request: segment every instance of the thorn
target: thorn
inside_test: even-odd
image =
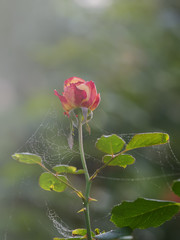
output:
[[[79,197],[82,199],[85,199],[83,195],[80,191],[76,191],[76,193],[78,196]]]
[[[76,213],[80,213],[86,211],[86,208],[83,208],[81,209]]]
[[[91,201],[97,201],[99,200],[89,197],[88,199],[89,203]]]

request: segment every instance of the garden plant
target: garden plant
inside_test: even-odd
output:
[[[169,134],[159,132],[137,133],[127,142],[122,138],[115,134],[99,136],[95,144],[97,151],[101,151],[104,155],[102,158],[102,163],[100,167],[96,169],[92,175],[90,175],[87,166],[83,145],[83,132],[84,126],[90,134],[89,121],[92,119],[94,110],[97,108],[100,102],[100,96],[93,81],[86,81],[77,77],[71,77],[64,82],[64,91],[61,96],[55,89],[54,93],[59,99],[63,107],[65,116],[70,120],[70,133],[68,139],[69,148],[73,148],[73,140],[76,128],[78,133],[80,160],[82,165],[82,169],[78,169],[74,166],[58,164],[51,169],[46,167],[43,163],[42,158],[38,155],[29,152],[15,153],[12,158],[22,163],[39,165],[44,170],[39,179],[39,184],[41,188],[48,191],[63,192],[66,188],[70,188],[78,197],[82,204],[80,212],[84,213],[85,228],[80,227],[72,231],[72,235],[69,239],[79,240],[84,239],[93,240],[91,239],[105,240],[118,239],[122,240],[129,239],[133,239],[133,229],[145,229],[151,227],[158,227],[178,213],[180,209],[180,203],[166,200],[149,199],[145,198],[139,198],[134,201],[124,201],[113,207],[112,208],[110,221],[114,224],[114,228],[110,231],[105,231],[101,232],[98,228],[94,229],[91,228],[91,221],[93,221],[90,216],[90,205],[92,201],[97,201],[91,195],[91,188],[95,179],[101,171],[110,166],[125,168],[132,164],[135,164],[135,158],[131,154],[131,150],[148,147],[156,145],[167,144],[169,141]],[[84,191],[80,191],[77,187],[72,184],[68,178],[69,174],[83,174],[85,179],[85,187]],[[180,196],[180,180],[175,180],[172,185],[172,190],[176,195]],[[63,240],[63,238],[57,236],[53,240]]]

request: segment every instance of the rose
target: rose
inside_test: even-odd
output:
[[[57,91],[58,90],[54,90],[55,95],[59,97],[61,103],[66,115],[69,116],[69,112],[73,109],[82,107],[87,108],[93,111],[98,107],[100,100],[100,94],[97,94],[96,86],[95,85],[93,81],[86,81],[80,78],[76,77],[72,77],[64,81],[64,91],[61,96]]]

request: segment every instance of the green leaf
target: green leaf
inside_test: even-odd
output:
[[[84,174],[85,173],[83,169],[78,169],[80,170],[75,170],[77,171],[72,174]]]
[[[130,165],[134,163],[135,162],[135,158],[133,156],[126,154],[121,154],[123,155],[119,155],[112,160],[108,165],[109,166],[117,166],[125,168],[128,166],[126,165]],[[112,158],[112,156],[110,155],[105,155],[103,158],[103,162],[105,163],[109,162]]]
[[[172,189],[174,193],[180,197],[180,179],[173,181],[173,184]]]
[[[100,234],[95,236],[96,239],[101,240],[111,240],[113,239],[126,240],[124,239],[128,240],[133,239],[132,235],[131,237],[132,229],[128,227],[123,227],[125,228],[119,228],[115,230],[111,230],[111,231]]]
[[[80,229],[76,229],[72,231],[72,235],[75,236],[79,235],[80,236],[85,236],[87,233],[87,229],[79,228]],[[91,234],[94,238],[95,235],[91,230]]]
[[[169,140],[169,135],[165,133],[144,133],[140,134],[137,134],[133,136],[133,137],[127,145],[126,148],[126,150],[129,150],[137,148],[146,147],[156,145],[164,144],[168,142]]]
[[[79,235],[80,236],[85,236],[87,233],[87,229],[79,228],[80,229],[76,229],[72,231],[72,235],[75,236]],[[91,234],[94,238],[95,235],[91,230]]]
[[[97,228],[95,230],[96,235],[99,235],[100,234],[100,230],[101,229]]]
[[[72,231],[72,235],[75,236],[73,235],[85,236],[87,232],[87,230],[86,229],[78,228],[80,229],[76,229]]]
[[[118,205],[113,208],[112,213],[111,220],[116,226],[121,227],[125,227],[127,226],[133,229],[137,228],[142,229],[148,228],[151,227],[157,227],[164,223],[166,221],[170,219],[178,212],[180,208],[180,204],[173,202],[163,201],[139,198],[133,202],[129,202],[125,201]]]
[[[84,170],[82,169],[77,170],[77,168],[73,166],[65,165],[58,165],[54,167],[53,166],[53,170],[57,172],[58,173],[63,173],[78,174],[83,174],[84,172]]]
[[[114,134],[112,135],[104,135],[97,139],[96,146],[100,151],[107,153],[112,155],[121,151],[125,144],[124,140],[118,136]]]
[[[20,162],[22,162],[28,164],[40,164],[42,160],[40,156],[26,152],[24,153],[15,153],[13,156],[12,154],[12,158]]]
[[[46,172],[45,172],[43,173],[42,173],[39,179],[39,184],[41,188],[48,191],[52,191],[61,192],[65,190],[67,186],[65,183],[67,183],[67,178],[64,176],[60,176],[60,175],[56,177],[50,173]],[[61,182],[62,181],[64,182]]]
[[[69,238],[53,238],[53,240],[82,240],[82,237],[71,237]]]
[[[65,165],[58,165],[52,168],[52,169],[58,173],[72,173],[76,172],[77,168],[73,166]]]

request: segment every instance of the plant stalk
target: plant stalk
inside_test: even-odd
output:
[[[79,120],[78,130],[79,144],[79,148],[81,159],[82,164],[85,174],[86,185],[85,192],[85,199],[83,201],[84,206],[85,210],[84,209],[85,218],[87,233],[87,238],[88,240],[92,240],[91,231],[90,217],[89,208],[89,197],[91,185],[91,182],[88,171],[85,158],[83,144],[83,139],[82,124],[81,120],[83,115],[79,114],[81,116],[78,116]]]
[[[112,155],[112,158],[106,163],[99,168],[94,172],[90,178],[91,181],[94,180],[101,170],[102,170],[106,167],[107,167],[109,163],[113,161],[114,158],[118,156],[123,154],[129,150],[127,150],[126,149],[114,155]]]

